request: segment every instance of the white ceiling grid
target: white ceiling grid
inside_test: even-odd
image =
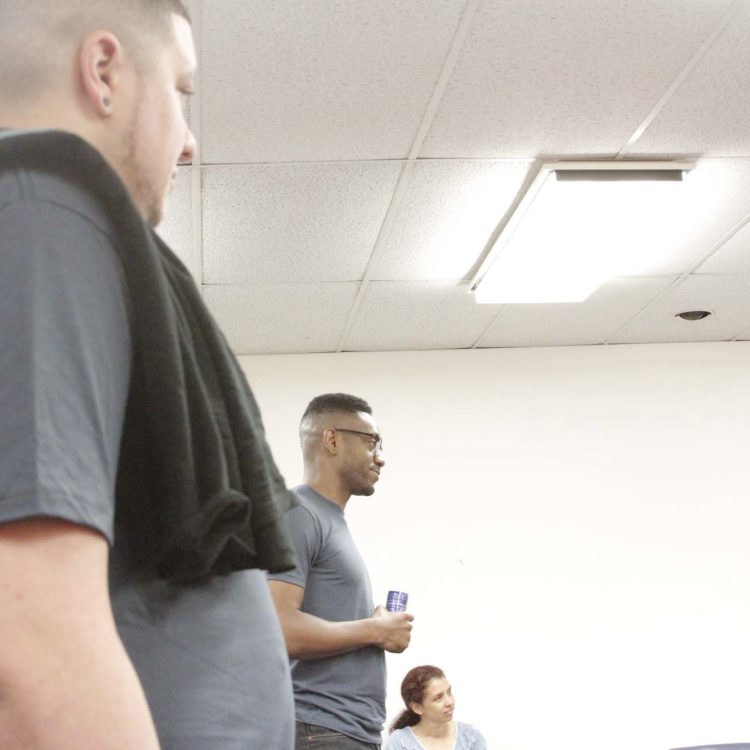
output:
[[[750,102],[749,71],[750,5],[742,0],[416,0],[389,4],[374,0],[214,0],[192,3],[201,63],[200,82],[189,114],[202,151],[193,167],[182,167],[162,232],[195,275],[212,310],[238,354],[728,340],[750,338]],[[627,267],[582,304],[476,306],[467,284],[506,218],[546,158],[696,158],[698,166],[688,177],[689,208],[675,218],[664,259],[639,268]],[[692,325],[673,316],[682,309],[708,308],[714,315]]]

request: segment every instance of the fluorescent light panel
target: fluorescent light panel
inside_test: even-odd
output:
[[[478,303],[550,303],[583,301],[609,278],[621,275],[636,275],[647,260],[669,245],[667,240],[678,218],[683,173],[693,168],[693,162],[554,162],[545,163],[474,278],[470,288]]]

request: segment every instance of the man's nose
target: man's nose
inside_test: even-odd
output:
[[[193,160],[197,152],[197,143],[193,134],[190,128],[186,128],[186,134],[184,146],[179,158],[179,163],[184,164],[191,163]]]

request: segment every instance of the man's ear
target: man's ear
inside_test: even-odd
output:
[[[112,113],[114,99],[123,65],[123,50],[120,41],[109,31],[96,31],[88,35],[80,47],[78,60],[80,77],[84,95],[96,113],[101,117],[109,117]]]
[[[322,436],[325,449],[330,453],[334,455],[338,453],[336,429],[331,428],[327,428],[323,430]]]

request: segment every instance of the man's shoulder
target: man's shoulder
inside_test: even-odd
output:
[[[307,493],[304,488],[296,487],[291,490],[298,502],[296,505],[288,509],[285,514],[288,523],[294,525],[313,526],[319,529],[323,526],[327,525],[324,510],[316,500],[314,496]]]
[[[0,135],[0,211],[19,203],[30,203],[48,207],[52,211],[60,211],[89,224],[110,235],[110,219],[95,192],[85,188],[82,182],[70,179],[71,175],[76,174],[79,166],[84,164],[90,172],[98,172],[101,179],[112,178],[111,169],[106,161],[94,147],[76,135],[61,131],[2,131]],[[59,161],[58,166],[44,161],[45,154],[56,157],[50,162]]]
[[[310,513],[315,514],[324,507],[322,498],[313,490],[307,485],[302,484],[295,487],[291,490],[299,502],[299,507],[302,507]]]
[[[42,214],[47,217],[64,216],[69,224],[74,223],[95,230],[111,239],[113,230],[108,216],[90,195],[54,176],[47,174],[21,175],[12,172],[0,174],[0,212],[10,212],[16,210],[23,210],[22,206],[33,208],[34,215],[41,219]]]
[[[100,151],[88,141],[76,134],[68,131],[51,129],[0,129],[0,166],[4,169],[29,169],[41,168],[51,171],[74,173],[78,172],[83,168],[90,167],[114,174],[114,171]]]
[[[297,507],[287,511],[287,515],[297,513],[298,517],[304,514],[313,519],[320,525],[326,527],[339,526],[343,517],[342,511],[338,505],[320,494],[307,485],[299,485],[291,490],[299,502]]]
[[[319,514],[316,510],[316,506],[305,493],[299,492],[297,486],[291,490],[297,500],[296,504],[285,511],[285,515],[288,523],[303,523],[319,521]]]
[[[341,510],[336,504],[322,496],[306,485],[300,485],[291,489],[298,501],[296,506],[286,511],[287,526],[291,529],[295,529],[316,537],[319,544],[326,544],[330,538],[338,535],[341,529],[345,524]]]

